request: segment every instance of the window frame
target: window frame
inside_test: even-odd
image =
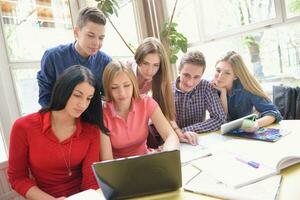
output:
[[[27,61],[29,60],[19,61],[11,61],[7,53],[7,42],[5,39],[3,20],[1,12],[0,13],[0,44],[3,44],[3,51],[0,51],[0,72],[1,70],[0,77],[0,103],[1,101],[0,108],[1,112],[0,113],[0,122],[2,126],[2,133],[4,146],[7,154],[8,150],[10,134],[12,126],[15,120],[21,116],[22,116],[19,98],[17,92],[16,83],[13,76],[13,70],[18,69],[28,69],[37,68],[35,66],[40,66],[40,60],[33,60]],[[69,1],[69,5],[71,14],[72,23],[74,24],[76,13],[76,11],[78,15],[79,6],[82,4],[83,0],[79,1],[78,0],[74,1]]]
[[[208,42],[219,40],[230,37],[240,35],[251,32],[262,31],[271,28],[279,26],[284,25],[298,21],[300,21],[300,15],[289,18],[287,18],[285,5],[286,1],[284,0],[274,0],[275,12],[276,17],[272,19],[262,21],[262,22],[252,24],[243,26],[242,27],[234,28],[228,31],[224,31],[219,33],[209,35],[205,35],[205,28],[203,20],[203,15],[201,14],[204,7],[202,6],[203,2],[203,0],[200,1],[194,0],[195,7],[201,8],[200,9],[200,14],[195,14],[197,15],[197,19],[200,25],[200,26],[197,27],[200,34],[200,38],[199,41],[192,42],[188,44],[188,47],[195,47]]]
[[[1,112],[0,113],[0,122],[2,126],[2,131],[5,148],[7,148],[9,143],[9,134],[13,123],[20,115],[20,108],[18,103],[15,89],[14,84],[12,79],[12,75],[10,69],[10,64],[8,58],[8,56],[6,50],[2,51],[0,51],[0,72],[1,70],[0,77],[0,103],[1,101],[0,108]],[[4,44],[3,50],[4,49],[6,49],[6,45],[4,36],[2,20],[1,19],[0,28],[0,44]],[[0,16],[1,18],[1,13]]]

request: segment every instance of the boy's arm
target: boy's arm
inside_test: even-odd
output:
[[[196,123],[186,127],[182,128],[183,131],[191,131],[199,133],[202,132],[214,131],[220,129],[220,127],[226,120],[226,115],[225,113],[219,97],[216,90],[211,87],[213,86],[210,86],[205,93],[206,94],[205,99],[205,103],[207,104],[207,108],[209,113],[209,119],[205,120],[206,121]]]
[[[54,84],[56,80],[56,74],[54,64],[50,56],[48,51],[46,51],[43,56],[41,62],[41,69],[37,74],[37,78],[39,90],[39,103],[41,106],[42,107],[46,107],[50,101],[52,91]]]

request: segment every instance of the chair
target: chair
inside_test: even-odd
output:
[[[0,163],[0,200],[24,200],[24,198],[22,197],[14,191],[11,187],[9,181],[8,183],[7,173],[7,169],[8,165],[7,161]]]
[[[273,86],[273,102],[277,107],[284,119],[300,119],[300,88],[298,87],[295,88],[281,85],[279,86]]]

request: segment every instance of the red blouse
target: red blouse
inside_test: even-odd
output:
[[[76,129],[72,136],[62,142],[58,141],[51,128],[50,112],[45,113],[35,113],[22,117],[15,122],[12,128],[10,138],[8,176],[12,187],[20,194],[24,196],[32,186],[36,186],[45,192],[55,197],[68,196],[90,188],[97,189],[98,186],[92,171],[91,164],[99,160],[100,138],[100,131],[97,126],[82,122],[78,118],[76,121]],[[71,168],[72,176],[68,175],[68,168]]]

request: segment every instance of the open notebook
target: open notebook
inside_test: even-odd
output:
[[[279,175],[273,176],[253,184],[248,185],[237,189],[233,189],[220,182],[204,172],[200,172],[200,173],[183,186],[184,190],[189,191],[195,193],[204,194],[210,196],[227,199],[236,200],[276,200],[278,196],[282,177]]]
[[[300,149],[297,142],[291,143],[288,137],[293,135],[289,135],[286,139],[276,143],[263,143],[258,141],[237,139],[224,142],[218,150],[212,153],[212,156],[206,157],[193,162],[193,165],[211,175],[211,176],[232,188],[238,188],[249,184],[254,183],[279,173],[283,169],[300,162]]]

